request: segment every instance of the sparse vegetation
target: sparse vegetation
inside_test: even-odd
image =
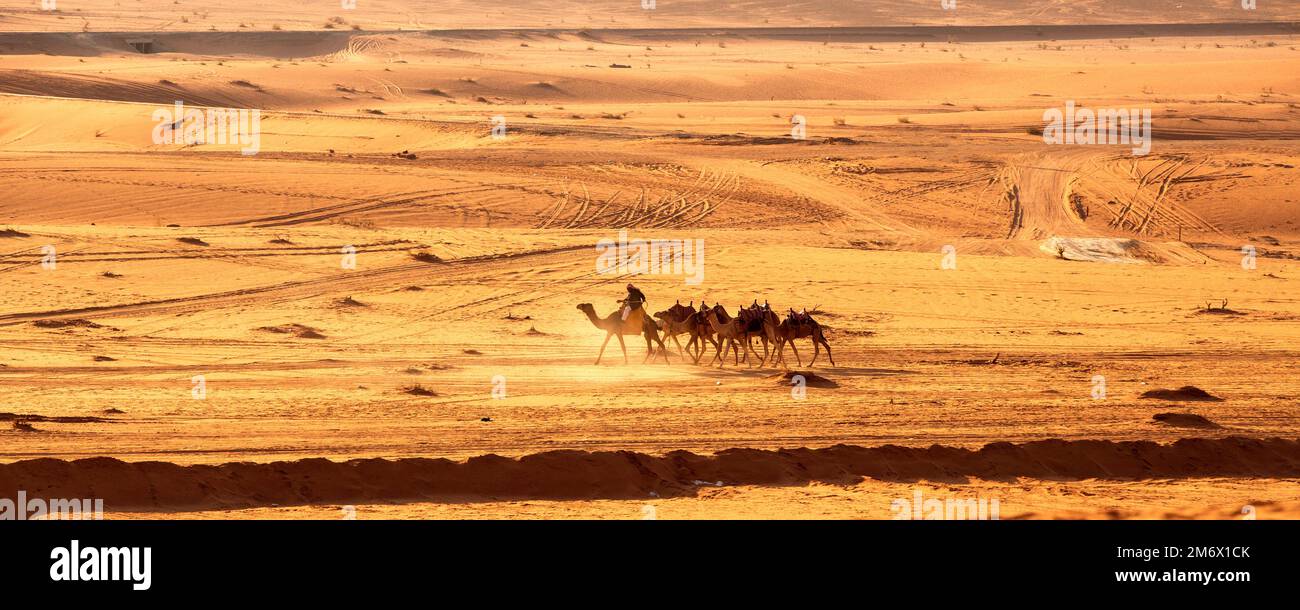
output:
[[[439,395],[436,392],[416,383],[415,385],[406,386],[402,388],[402,392],[413,396],[428,397],[435,397]]]

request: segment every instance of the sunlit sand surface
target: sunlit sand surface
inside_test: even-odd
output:
[[[1027,14],[1014,2],[962,2],[955,17],[925,3],[826,3],[717,11],[700,2],[661,2],[655,12],[608,2],[568,13],[527,1],[509,13],[465,7],[415,15],[398,2],[363,1],[357,11],[305,14],[299,5],[211,3],[202,18],[170,3],[60,2],[60,13],[0,9],[0,344],[0,460],[107,458],[191,465],[312,459],[518,457],[554,450],[665,452],[893,445],[974,448],[996,442],[1300,438],[1300,145],[1300,64],[1294,6],[1267,2],[1247,18],[1228,1],[1174,10],[1169,3],[1056,3]],[[632,335],[594,364],[604,336],[576,307],[585,302],[607,316],[632,280],[649,295],[651,312],[683,303],[818,308],[837,366],[801,339],[799,366],[835,383],[795,397],[778,367],[691,365],[669,340],[671,364],[643,364],[645,341]],[[1241,505],[1261,501],[1259,516],[1295,516],[1294,472],[1253,477],[1154,480],[967,482],[944,493],[1002,497],[1002,518],[1239,518]],[[937,486],[868,480],[859,483],[701,488],[698,495],[656,500],[659,518],[890,518],[890,499]],[[645,499],[514,500],[486,497],[457,502],[358,505],[358,518],[640,518]],[[1046,146],[1042,113],[1070,102],[1101,108],[1150,108],[1154,120],[1152,154],[1135,158],[1125,146]],[[704,280],[596,273],[596,244],[626,228],[634,238],[704,239]],[[261,109],[260,150],[244,157],[238,144],[155,144],[153,112],[179,100],[190,106]],[[335,518],[337,503],[187,512],[173,506],[125,506],[112,517]],[[1200,387],[1219,401],[1160,400],[1145,391]],[[805,117],[807,139],[791,139],[793,116]],[[506,138],[492,138],[493,116],[505,120]],[[966,26],[955,34],[911,26]],[[125,42],[150,38],[150,54]],[[58,264],[42,266],[49,245]]]

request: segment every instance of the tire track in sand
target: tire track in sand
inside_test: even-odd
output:
[[[253,304],[264,304],[319,297],[327,294],[348,293],[379,285],[427,279],[434,269],[445,272],[439,279],[451,277],[445,274],[478,274],[480,265],[531,257],[541,257],[565,253],[591,247],[583,246],[567,246],[503,254],[493,254],[445,260],[440,263],[413,262],[366,271],[355,271],[318,278],[191,296],[123,304],[54,310],[0,314],[0,327],[11,326],[37,320],[50,320],[92,317],[96,318],[150,315],[167,315]]]
[[[1079,170],[1097,154],[1091,151],[1069,151],[1062,153],[1037,152],[1021,155],[1010,161],[999,174],[999,180],[1003,184],[1011,218],[1007,238],[1039,241],[1066,231],[1080,235],[1087,232],[1087,226],[1070,208],[1070,196],[1074,185],[1079,179]]]

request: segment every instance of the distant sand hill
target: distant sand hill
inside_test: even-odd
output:
[[[340,30],[554,28],[811,27],[842,26],[976,25],[1207,23],[1300,20],[1300,6],[1293,2],[1259,2],[1256,10],[1244,10],[1239,0],[1147,0],[1139,2],[1124,0],[1055,0],[1027,3],[1020,0],[957,0],[954,10],[944,10],[939,0],[903,0],[869,3],[858,0],[822,0],[817,2],[678,0],[567,0],[555,2],[536,0],[486,6],[476,0],[356,0],[356,9],[343,9],[340,0],[276,0],[250,3],[240,0],[180,1],[57,0],[58,11],[42,11],[36,0],[20,7],[0,8],[0,31],[59,31],[72,32],[159,31]]]

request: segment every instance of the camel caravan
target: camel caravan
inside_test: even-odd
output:
[[[806,310],[799,312],[790,309],[782,320],[765,301],[761,306],[755,300],[751,306],[738,308],[734,317],[720,304],[682,305],[679,301],[671,307],[650,316],[645,313],[645,295],[629,283],[627,297],[619,301],[622,307],[603,318],[599,317],[591,303],[584,303],[577,306],[596,327],[607,332],[595,364],[599,365],[611,338],[617,338],[626,364],[628,359],[624,336],[640,335],[646,340],[647,352],[642,364],[662,356],[665,363],[670,363],[664,338],[671,338],[683,358],[691,358],[699,366],[708,345],[714,346],[714,357],[704,366],[712,366],[715,361],[723,368],[727,354],[732,354],[735,366],[744,361],[748,366],[766,366],[771,358],[772,366],[787,365],[783,353],[788,344],[801,368],[802,361],[794,339],[811,339],[815,352],[809,366],[813,366],[824,347],[831,365],[835,364],[822,327]],[[754,345],[754,339],[758,339],[763,349],[761,359]],[[684,349],[678,338],[683,335],[690,337]]]

